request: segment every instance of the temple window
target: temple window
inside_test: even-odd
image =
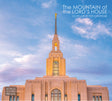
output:
[[[98,101],[98,96],[96,96],[96,101]]]
[[[57,51],[57,43],[55,43],[55,51]]]
[[[99,101],[102,101],[102,96],[99,96]]]
[[[12,101],[12,96],[10,96],[9,99],[9,101]]]
[[[19,101],[19,96],[17,96],[17,101]]]
[[[30,101],[34,101],[34,94],[32,94],[32,100]]]
[[[53,89],[55,90],[52,90],[51,95],[51,101],[61,101],[61,91],[57,89]]]
[[[55,46],[55,51],[57,51],[57,46]]]
[[[13,101],[15,101],[15,96],[13,96]]]
[[[48,101],[48,95],[46,93],[45,97],[45,101]]]
[[[93,96],[93,101],[95,101],[95,96]]]
[[[65,93],[65,101],[67,101],[67,95]]]
[[[54,61],[53,64],[53,74],[54,76],[58,76],[59,74],[59,62],[58,61]]]
[[[80,94],[78,94],[78,101],[80,101]]]

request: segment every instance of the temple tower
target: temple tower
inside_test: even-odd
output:
[[[66,67],[65,63],[65,59],[63,58],[63,54],[60,50],[60,44],[57,32],[57,15],[55,12],[55,32],[52,42],[52,49],[50,53],[49,52],[49,56],[46,61],[46,75],[49,76],[65,76],[66,74],[66,68],[64,67]]]

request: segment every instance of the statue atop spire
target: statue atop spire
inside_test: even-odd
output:
[[[57,34],[57,13],[55,13],[55,34]]]
[[[52,49],[55,53],[56,52],[59,50],[60,47],[59,46],[59,41],[57,31],[57,13],[55,13],[55,32],[52,42]],[[56,51],[56,50],[57,50],[57,51]]]

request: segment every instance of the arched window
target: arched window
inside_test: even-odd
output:
[[[59,62],[58,61],[54,61],[53,64],[53,74],[54,76],[58,76],[59,74]]]
[[[51,96],[51,101],[61,101],[61,94],[60,90],[56,89],[54,89],[53,91],[52,89]]]

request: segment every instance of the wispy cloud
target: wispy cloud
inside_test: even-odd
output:
[[[50,0],[47,2],[43,2],[42,5],[43,8],[49,8],[55,6],[56,6],[57,2],[56,4],[56,0]]]
[[[77,18],[71,28],[72,28],[75,34],[77,33],[81,35],[81,36],[85,38],[90,39],[96,40],[96,39],[100,37],[98,36],[107,35],[112,37],[112,35],[109,28],[108,27],[101,23],[94,23],[91,19],[87,18]]]
[[[76,21],[83,24],[88,25],[93,25],[93,23],[89,18],[85,18],[81,19],[82,18],[77,18]]]

